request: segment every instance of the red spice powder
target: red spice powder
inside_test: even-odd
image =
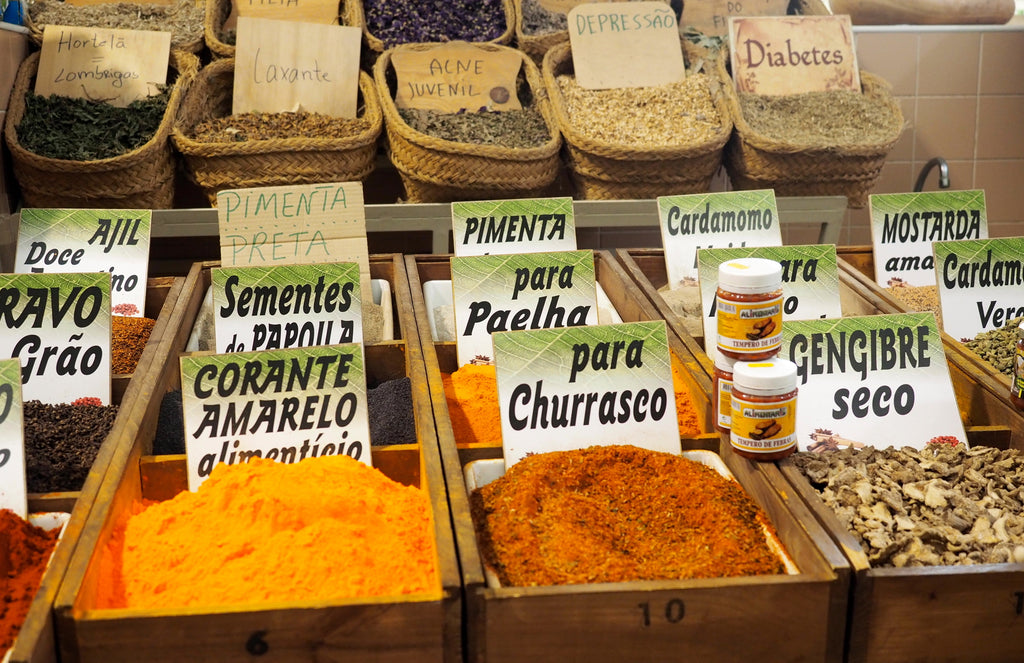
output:
[[[679,433],[680,437],[691,437],[702,433],[700,419],[694,398],[690,392],[684,377],[686,370],[681,361],[674,352],[671,352],[671,364],[676,403]]]
[[[4,556],[0,561],[0,629],[0,655],[12,646],[34,600],[47,564],[54,549],[59,535],[59,528],[48,531],[27,522],[9,509],[0,510],[0,555]]]

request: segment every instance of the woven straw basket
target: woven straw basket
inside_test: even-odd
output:
[[[38,46],[42,44],[43,38],[43,31],[46,25],[37,23],[32,19],[32,3],[27,3],[28,11],[23,11],[23,18],[24,26],[29,32],[29,39]],[[179,43],[172,33],[171,44],[171,51],[179,50],[197,54],[203,49],[205,44],[202,36],[199,36],[187,42]],[[105,28],[110,26],[98,25],[93,27]]]
[[[20,66],[12,89],[5,127],[6,142],[11,153],[15,177],[20,186],[24,205],[28,207],[140,209],[166,209],[172,206],[174,194],[175,161],[170,139],[174,119],[182,99],[198,70],[198,59],[191,53],[172,50],[168,78],[173,84],[167,107],[160,125],[151,139],[139,148],[115,157],[89,161],[65,160],[41,156],[26,149],[19,141],[17,128],[25,113],[27,93],[33,88],[40,53],[31,54]]]
[[[743,117],[737,93],[731,84],[726,85],[726,97],[735,128],[733,135],[726,149],[725,164],[733,187],[737,189],[773,188],[778,196],[826,196],[843,195],[847,197],[849,207],[860,208],[866,205],[868,195],[876,184],[887,156],[901,135],[904,125],[901,109],[886,81],[868,72],[860,71],[862,93],[887,110],[891,120],[887,137],[879,143],[842,145],[832,144],[808,145],[778,140],[757,132]],[[727,76],[724,59],[718,61],[723,75]]]
[[[532,94],[532,103],[543,115],[551,137],[543,146],[528,148],[511,148],[495,145],[455,142],[434,137],[415,130],[401,118],[393,100],[394,79],[390,56],[397,49],[419,50],[433,48],[433,44],[401,45],[384,52],[374,65],[374,76],[383,109],[390,158],[404,183],[408,202],[444,202],[498,198],[535,197],[543,194],[554,182],[560,171],[559,152],[561,138],[538,69],[528,57],[520,51],[499,45],[480,45],[483,49],[512,51],[523,60],[520,72]]]
[[[288,138],[215,143],[195,141],[192,137],[199,122],[231,115],[234,77],[234,58],[217,59],[200,71],[192,88],[183,101],[172,135],[173,144],[182,155],[189,177],[204,190],[213,205],[218,192],[226,189],[364,180],[374,169],[382,121],[380,105],[371,77],[361,70],[359,81],[361,115],[368,125],[357,134],[334,137],[313,137],[297,136]]]
[[[550,49],[544,60],[544,76],[559,127],[565,139],[566,157],[578,199],[646,199],[660,196],[707,192],[716,172],[722,164],[723,150],[733,126],[721,90],[723,86],[714,67],[710,73],[713,100],[720,119],[720,130],[717,136],[708,141],[686,145],[636,146],[625,143],[611,143],[588,136],[572,123],[557,83],[558,75],[574,73],[569,42]]]

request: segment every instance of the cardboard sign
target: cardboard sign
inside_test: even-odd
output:
[[[933,249],[944,331],[957,339],[971,339],[985,331],[1002,328],[1011,320],[1024,315],[1024,237],[935,242]]]
[[[361,34],[360,28],[246,17],[240,17],[238,27],[232,105],[232,113],[259,112],[270,113],[304,111],[345,118],[356,118]]]
[[[848,15],[808,16],[729,18],[732,74],[737,91],[763,95],[788,95],[819,91],[842,90],[861,91],[859,71],[853,46],[852,27]]]
[[[884,287],[890,285],[890,280],[897,279],[910,286],[936,286],[932,242],[988,238],[988,231],[984,190],[890,194],[873,194],[869,197],[875,276],[876,282]]]
[[[395,101],[396,107],[429,110],[445,113],[455,113],[460,111],[517,110],[522,108],[517,92],[517,78],[522,65],[522,57],[519,52],[509,49],[486,49],[476,44],[458,41],[439,44],[431,48],[399,46],[393,50],[391,57],[397,79]]]
[[[630,444],[657,451],[679,454],[679,434],[665,322],[655,321],[585,327],[497,333],[493,338],[502,428],[502,443],[506,467],[510,467],[528,454],[579,449],[595,445]]]
[[[34,92],[40,96],[56,95],[100,101],[123,108],[134,101],[159,93],[159,87],[166,83],[170,49],[170,32],[48,25],[43,29],[43,38]]]
[[[306,458],[343,454],[370,465],[371,453],[362,345],[346,344],[240,353],[182,355],[180,362],[189,490],[195,491],[218,463],[236,464],[260,457],[293,464]]]
[[[770,189],[658,197],[657,202],[669,285],[673,288],[692,282],[698,277],[698,249],[765,246],[782,246],[782,240],[774,191]]]
[[[232,0],[230,12],[223,26],[224,31],[236,29],[238,16],[322,24],[339,24],[339,4],[337,0],[271,0]]]
[[[934,437],[951,436],[966,444],[966,437],[952,385],[940,335],[932,312],[922,313],[853,317],[830,320],[791,321],[783,323],[783,347],[780,355],[796,363],[798,370],[797,433],[799,450],[821,451],[846,447],[874,446],[880,448],[910,446],[921,449]]]
[[[345,182],[228,190],[217,193],[217,205],[222,267],[335,262],[355,262],[360,266],[360,283],[370,283],[369,264],[362,185],[358,182]]]
[[[24,399],[56,404],[69,403],[84,397],[96,397],[106,406],[111,401],[111,330],[110,273],[84,273],[0,274],[0,357],[17,357],[22,365],[22,395]]]
[[[309,265],[287,265],[262,267],[216,268],[211,270],[217,352],[223,353],[363,342],[359,269],[357,263],[321,263]]]
[[[458,362],[459,366],[475,361],[493,364],[491,334],[498,331],[536,329],[598,324],[594,260],[592,251],[572,252],[482,256],[452,257],[451,267]]]
[[[572,198],[558,198],[452,202],[452,212],[454,247],[456,256],[563,251],[572,251],[576,249],[575,225]]]
[[[698,252],[699,274],[705,333],[704,337],[706,354],[713,358],[717,348],[716,321],[716,295],[718,284],[718,269],[721,264],[734,259],[755,257],[768,259],[781,263],[783,270],[783,321],[822,318],[837,318],[842,317],[836,249],[834,245],[796,245],[798,246],[702,249]]]
[[[568,28],[576,81],[583,89],[603,89],[658,86],[682,81],[686,75],[676,15],[670,6],[661,1],[592,3],[579,5],[568,12]]]
[[[21,214],[14,271],[18,273],[69,272],[101,271],[110,273],[112,313],[130,317],[144,316],[148,273],[152,210],[43,209],[23,208]]]
[[[789,0],[701,0],[703,1],[684,3],[680,24],[684,30],[691,29],[709,36],[728,36],[729,18],[733,16],[782,16],[787,14]]]
[[[25,460],[20,361],[16,359],[0,359],[0,509],[9,509],[22,518],[28,516],[27,495],[26,464]]]

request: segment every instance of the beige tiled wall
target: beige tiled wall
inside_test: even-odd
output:
[[[1000,26],[977,29],[932,27],[896,28],[858,28],[854,33],[859,66],[886,79],[899,99],[908,125],[903,135],[889,156],[874,193],[911,192],[923,167],[932,157],[942,157],[948,161],[952,189],[985,189],[990,237],[1024,235],[1024,30]],[[870,244],[867,209],[849,210],[842,238],[843,245]],[[938,190],[938,168],[929,173],[923,190]]]

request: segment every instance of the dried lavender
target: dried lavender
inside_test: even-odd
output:
[[[442,113],[418,109],[398,109],[402,119],[416,131],[442,139],[456,142],[495,145],[512,148],[529,148],[542,146],[550,140],[551,135],[541,113],[532,107],[520,110],[498,111],[487,111],[475,113]]]
[[[368,32],[385,43],[386,48],[399,44],[422,42],[443,42],[457,40],[480,42],[496,40],[509,28],[502,0],[406,0],[399,2],[392,0],[364,0],[364,13]]]

